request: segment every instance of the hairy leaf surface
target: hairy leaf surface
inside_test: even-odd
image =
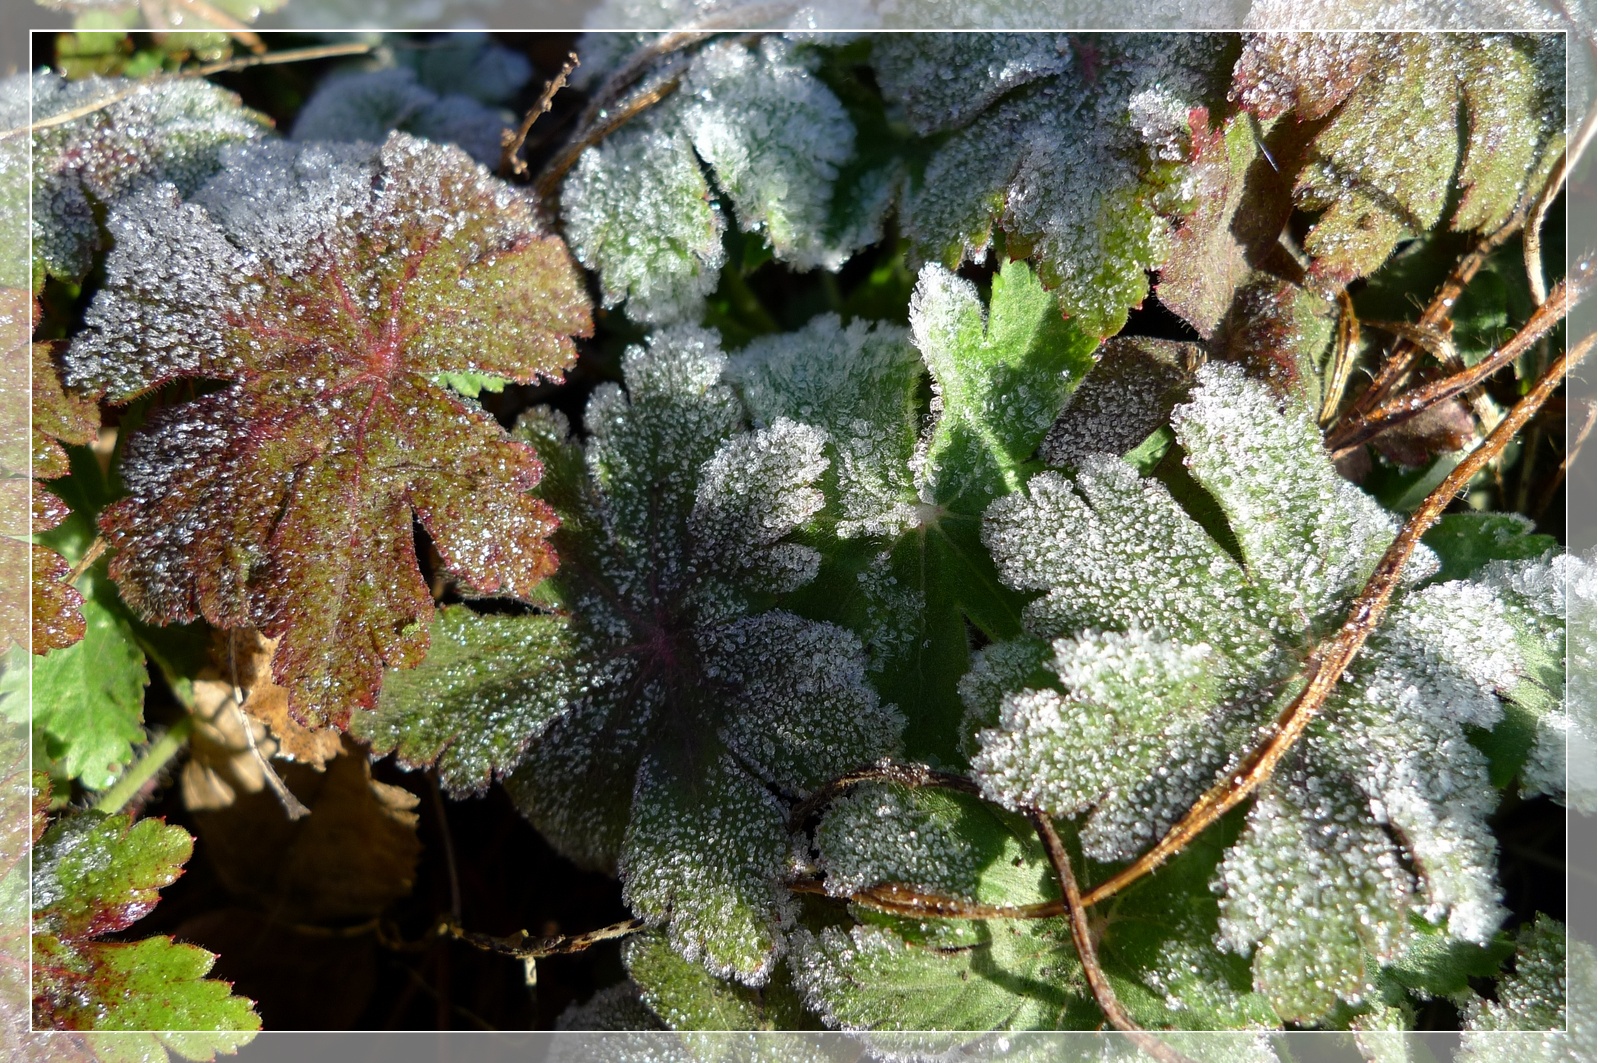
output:
[[[154,908],[158,890],[176,880],[193,847],[185,831],[152,819],[134,823],[126,817],[84,813],[54,823],[39,840],[34,852],[33,905],[34,1019],[37,1027],[73,1030],[196,1031],[194,1036],[176,1038],[173,1047],[189,1058],[207,1058],[217,1050],[232,1051],[261,1027],[250,1001],[231,995],[229,984],[204,978],[216,958],[199,948],[159,936],[131,942],[100,940],[107,934],[126,929]]]
[[[979,733],[974,767],[987,793],[1008,805],[1036,804],[1063,816],[1086,816],[1082,846],[1093,859],[1127,860],[1152,841],[1255,740],[1256,729],[1295,694],[1304,655],[1337,624],[1393,535],[1395,524],[1373,501],[1334,473],[1307,410],[1230,368],[1201,369],[1192,401],[1176,410],[1172,421],[1191,476],[1219,509],[1238,553],[1222,548],[1157,479],[1141,479],[1129,464],[1104,457],[1083,459],[1074,479],[1047,472],[989,508],[984,535],[1008,584],[1045,593],[1026,609],[1029,635],[1054,640],[1056,685],[1023,687],[996,699],[994,682],[967,684],[972,724],[998,723]],[[1284,1020],[1315,1021],[1342,999],[1358,1003],[1374,992],[1378,964],[1402,956],[1416,915],[1462,943],[1486,943],[1503,916],[1494,879],[1494,843],[1486,821],[1497,805],[1486,758],[1467,737],[1500,724],[1503,702],[1526,683],[1529,656],[1513,622],[1509,578],[1549,589],[1546,562],[1505,562],[1501,576],[1413,587],[1436,570],[1435,558],[1421,551],[1405,573],[1410,584],[1293,755],[1262,790],[1219,870],[1221,942],[1253,960],[1254,982]]]
[[[252,626],[281,640],[273,670],[302,718],[345,724],[352,710],[373,704],[382,666],[415,663],[425,650],[432,603],[416,566],[412,514],[428,530],[447,570],[473,593],[526,597],[556,563],[544,542],[556,522],[548,507],[524,494],[541,469],[530,447],[511,441],[486,413],[452,396],[433,380],[441,372],[466,371],[526,382],[555,376],[574,356],[570,336],[590,329],[585,302],[563,245],[541,231],[527,202],[455,151],[396,134],[380,148],[273,144],[227,153],[225,168],[186,204],[166,185],[151,187],[114,214],[108,277],[67,357],[68,382],[121,403],[174,379],[220,380],[224,388],[156,411],[128,443],[122,471],[130,496],[105,512],[101,526],[117,552],[111,571],[131,606],[165,623],[201,616],[220,627]]]
[[[556,846],[583,863],[617,866],[633,911],[662,927],[675,950],[716,974],[755,985],[768,981],[779,953],[788,903],[781,883],[789,865],[788,805],[828,778],[893,751],[902,721],[866,684],[860,643],[844,629],[768,608],[773,592],[803,585],[816,574],[816,552],[790,538],[823,504],[814,484],[827,468],[821,432],[784,418],[756,432],[743,430],[743,404],[720,379],[726,362],[710,332],[681,328],[663,331],[624,358],[624,384],[600,387],[586,411],[587,442],[579,449],[553,414],[530,415],[522,425],[551,463],[543,493],[560,513],[562,568],[544,587],[555,614],[459,623],[496,634],[444,645],[411,685],[386,693],[373,723],[410,763],[431,763],[437,747],[429,737],[463,725],[449,709],[470,706],[472,725],[493,733],[445,751],[446,779],[463,789],[517,768],[508,785],[523,810]],[[501,663],[473,660],[479,652],[499,659],[506,639],[527,651]]]

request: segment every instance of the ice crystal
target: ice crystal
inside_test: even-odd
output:
[[[226,152],[224,169],[185,203],[172,185],[151,185],[113,211],[107,277],[66,357],[67,382],[120,403],[181,377],[228,381],[222,390],[160,409],[128,441],[121,471],[130,495],[102,515],[102,527],[118,550],[111,571],[127,600],[148,618],[172,621],[202,616],[220,627],[253,626],[281,639],[273,669],[303,717],[337,721],[373,701],[383,665],[414,663],[425,649],[432,602],[417,568],[411,514],[428,529],[447,569],[475,592],[526,596],[554,563],[543,543],[554,523],[548,508],[522,493],[539,478],[539,462],[480,409],[466,405],[433,382],[438,373],[465,370],[526,382],[556,375],[575,355],[569,335],[589,331],[587,307],[563,244],[542,232],[527,201],[453,149],[394,134],[382,147],[273,143]]]
[[[35,131],[33,149],[33,244],[35,259],[51,274],[75,280],[90,268],[92,254],[100,245],[94,211],[109,209],[143,186],[155,182],[168,182],[183,193],[192,192],[220,167],[219,153],[224,146],[261,138],[269,132],[269,120],[240,106],[237,97],[200,79],[171,79],[140,82],[93,77],[71,82],[43,70],[32,77],[34,122],[101,105],[82,115]]]
[[[790,909],[780,882],[789,869],[788,803],[835,775],[892,752],[903,720],[867,686],[860,642],[844,629],[767,608],[773,593],[811,580],[817,555],[791,537],[823,504],[815,484],[827,468],[820,431],[784,418],[748,432],[739,398],[721,380],[726,361],[712,333],[681,327],[660,333],[624,357],[624,385],[596,390],[584,418],[589,438],[579,451],[558,419],[541,413],[523,423],[550,465],[543,493],[565,522],[556,539],[563,567],[546,586],[557,615],[474,622],[486,633],[425,662],[402,697],[386,693],[379,713],[363,726],[410,763],[429,763],[443,753],[451,786],[468,789],[520,765],[508,783],[519,804],[554,844],[584,863],[618,866],[628,902],[639,915],[663,927],[674,949],[719,975],[758,985],[770,978]],[[516,630],[533,652],[502,669],[490,659]],[[466,707],[484,735],[456,745],[439,739],[462,727],[450,708]],[[561,648],[539,642],[538,630],[558,633]]]
[[[1046,592],[1026,608],[1029,636],[1055,641],[1051,683],[999,688],[1040,658],[1024,640],[1008,665],[999,647],[988,649],[963,688],[980,749],[972,764],[987,794],[1010,805],[1038,805],[1062,816],[1087,816],[1082,846],[1097,859],[1128,859],[1156,836],[1255,739],[1253,729],[1296,691],[1303,655],[1335,627],[1397,529],[1392,518],[1332,470],[1308,411],[1229,367],[1209,366],[1171,421],[1191,475],[1223,513],[1236,557],[1178,504],[1165,485],[1105,456],[1082,458],[1073,480],[1050,471],[989,507],[984,534],[1004,580],[1018,589]],[[1546,562],[1502,562],[1483,578],[1405,590],[1289,761],[1264,788],[1219,870],[1222,943],[1253,958],[1254,981],[1284,1020],[1314,1021],[1341,1000],[1367,999],[1379,964],[1402,956],[1417,916],[1461,942],[1485,943],[1503,917],[1493,873],[1495,846],[1485,821],[1497,805],[1487,757],[1468,741],[1466,728],[1491,730],[1527,679],[1528,656],[1509,585],[1561,609]],[[1410,588],[1436,571],[1436,558],[1423,548],[1404,572]]]

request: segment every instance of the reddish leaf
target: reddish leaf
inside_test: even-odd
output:
[[[46,547],[35,544],[31,546],[32,651],[40,654],[76,643],[85,636],[85,620],[82,613],[83,595],[67,581],[72,567],[61,555]],[[57,496],[35,484],[32,499],[32,528],[35,533],[46,531],[60,524],[69,514],[67,506]]]
[[[571,337],[592,327],[581,282],[562,242],[542,232],[529,201],[456,150],[396,134],[378,151],[353,145],[258,144],[226,153],[223,170],[185,204],[164,185],[134,197],[110,219],[117,247],[108,258],[107,280],[67,358],[69,384],[102,390],[116,403],[178,378],[225,380],[226,388],[156,412],[128,441],[122,472],[130,497],[107,509],[100,523],[117,553],[110,570],[127,601],[146,617],[167,623],[202,616],[219,627],[252,626],[281,641],[272,668],[300,719],[347,723],[351,709],[373,704],[384,666],[409,666],[425,652],[433,606],[414,553],[412,516],[420,519],[449,570],[473,593],[525,596],[553,567],[551,510],[526,494],[542,471],[531,448],[511,440],[490,416],[436,382],[446,372],[480,373],[523,382],[554,378],[575,358]]]
[[[87,444],[95,439],[100,425],[98,406],[94,401],[71,393],[62,387],[52,356],[52,345],[47,343],[32,344],[32,474],[38,479],[54,479],[68,474],[67,456],[60,443]]]

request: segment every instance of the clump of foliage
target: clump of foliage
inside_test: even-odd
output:
[[[950,1051],[961,1038],[915,1031],[1230,1030],[1236,1040],[1171,1037],[1156,1049],[1200,1059],[1277,1058],[1264,1029],[1412,1029],[1449,1001],[1469,1030],[1560,1027],[1568,1013],[1558,964],[1591,983],[1591,955],[1546,914],[1507,905],[1495,815],[1536,800],[1593,811],[1591,763],[1566,748],[1593,739],[1594,566],[1533,529],[1556,459],[1509,441],[1550,397],[1566,369],[1558,308],[1591,271],[1548,286],[1534,246],[1562,173],[1564,84],[1554,39],[1526,36],[785,35],[589,38],[549,139],[524,143],[497,106],[532,104],[526,59],[484,39],[394,43],[309,89],[289,138],[205,80],[13,79],[0,102],[36,98],[34,230],[31,277],[7,280],[8,353],[35,364],[35,758],[58,792],[93,797],[100,811],[58,809],[35,854],[35,954],[55,958],[34,1018],[62,1027],[253,1026],[198,952],[163,939],[100,941],[145,911],[188,854],[179,830],[119,810],[164,761],[147,752],[146,685],[159,684],[198,736],[230,723],[257,790],[279,781],[259,743],[321,771],[339,748],[427,774],[457,800],[500,786],[551,847],[579,866],[615,875],[634,920],[591,936],[503,940],[461,926],[460,902],[428,928],[529,960],[621,935],[627,979],[566,1016],[570,1027],[902,1032],[894,1051]],[[1549,1056],[1590,1042],[1591,1020],[1542,1041]],[[198,1056],[235,1043],[166,1041]],[[242,683],[240,645],[261,657]]]

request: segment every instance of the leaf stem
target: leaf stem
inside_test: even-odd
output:
[[[1598,111],[1590,107],[1572,141],[1556,162],[1530,212],[1523,235],[1524,264],[1534,304],[1540,306],[1550,299],[1542,269],[1541,230],[1548,211],[1564,187],[1570,172],[1593,139]]]
[[[570,52],[566,62],[558,74],[548,82],[535,105],[527,111],[516,134],[504,133],[502,150],[498,165],[498,172],[501,177],[526,174],[527,164],[519,156],[530,130],[539,117],[548,112],[551,108],[554,96],[565,86],[572,72],[580,64],[576,52]]]
[[[1416,416],[1438,403],[1477,386],[1506,365],[1522,355],[1567,315],[1571,306],[1591,288],[1593,277],[1592,257],[1587,255],[1578,266],[1573,278],[1559,283],[1549,297],[1531,316],[1510,341],[1477,364],[1460,372],[1407,392],[1365,413],[1359,414],[1341,424],[1328,438],[1327,447],[1336,461],[1381,432]]]
[[[598,943],[627,936],[645,929],[644,920],[633,918],[578,935],[562,935],[534,938],[524,930],[502,938],[466,930],[448,918],[440,922],[437,933],[463,941],[482,950],[519,959],[526,960],[581,952]]]
[[[1025,813],[1034,826],[1056,875],[1067,911],[1073,942],[1091,992],[1110,1024],[1123,1033],[1140,1049],[1163,1063],[1192,1063],[1186,1056],[1146,1032],[1132,1020],[1120,1003],[1098,961],[1095,942],[1087,920],[1085,905],[1063,843],[1048,814],[1036,808],[1028,808]]]
[[[184,749],[194,725],[192,716],[185,715],[152,742],[145,751],[111,787],[104,791],[92,807],[95,811],[111,814],[119,812],[133,800],[151,780],[158,776]]]
[[[1205,793],[1158,843],[1123,870],[1089,892],[1083,900],[1087,906],[1101,902],[1153,871],[1263,784],[1320,711],[1347,668],[1382,619],[1399,584],[1401,573],[1424,533],[1479,472],[1498,455],[1562,384],[1567,371],[1594,349],[1591,337],[1559,357],[1474,451],[1469,452],[1415,510],[1378,563],[1336,635],[1319,646],[1311,662],[1308,683],[1270,727],[1268,736],[1248,754],[1234,774]]]

